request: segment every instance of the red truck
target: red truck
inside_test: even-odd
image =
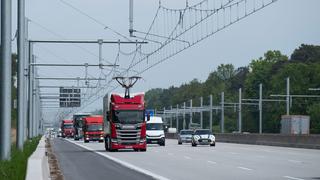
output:
[[[119,149],[133,149],[136,151],[146,151],[147,146],[146,143],[146,129],[145,112],[145,108],[144,93],[137,94],[130,97],[129,88],[132,87],[138,78],[139,77],[130,77],[127,81],[120,77],[115,78],[126,90],[124,96],[119,94],[114,93],[108,94],[103,98],[103,103],[104,129],[105,147],[106,151],[115,151]],[[125,82],[132,82],[132,78],[136,80],[134,82],[126,85]],[[118,81],[119,79],[124,81],[121,83]]]
[[[68,138],[72,138],[74,135],[73,120],[62,120],[61,125],[62,136],[63,138],[67,137]]]
[[[83,123],[84,142],[87,143],[90,141],[96,141],[103,142],[104,133],[103,128],[103,116],[96,115],[98,116],[90,116],[83,118]]]

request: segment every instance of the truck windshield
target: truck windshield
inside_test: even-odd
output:
[[[87,126],[86,130],[89,131],[102,131],[103,130],[103,126],[98,124],[93,124],[91,125],[87,125]]]
[[[163,124],[161,123],[147,123],[146,126],[146,130],[163,130]]]
[[[64,127],[64,129],[72,129],[73,127],[73,125],[71,124],[65,124]]]
[[[128,124],[133,124],[140,123],[144,121],[144,113],[143,111],[131,110],[116,110],[112,112],[113,116],[113,122],[117,123]]]

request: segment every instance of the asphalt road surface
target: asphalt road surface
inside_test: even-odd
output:
[[[188,180],[209,180],[213,179],[224,180],[235,179],[239,180],[258,179],[320,180],[320,151],[318,150],[254,145],[249,145],[226,143],[217,143],[216,147],[204,146],[193,147],[189,144],[178,145],[176,140],[166,140],[166,146],[148,145],[147,152],[122,151],[116,152],[105,152],[103,143],[99,143],[91,142],[86,144],[81,141],[65,140],[58,139],[54,141],[54,146],[66,180],[73,179],[74,175],[79,179],[108,179],[104,177],[116,177],[120,174],[124,178],[129,176],[131,180],[136,178],[144,179],[153,177],[157,179]],[[94,178],[89,178],[89,173],[95,174]],[[109,178],[113,180],[119,178]],[[146,174],[150,176],[141,175]],[[116,163],[122,164],[122,166]]]
[[[53,142],[54,152],[57,156],[57,158],[65,180],[120,180],[147,180],[152,179],[151,177],[141,173],[137,172],[112,161],[97,154],[99,150],[95,151],[90,151],[86,149],[80,147],[65,140],[59,139],[55,139]],[[104,145],[102,143],[98,145]]]

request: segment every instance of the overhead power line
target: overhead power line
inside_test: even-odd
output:
[[[104,29],[108,29],[109,30],[115,34],[129,41],[133,41],[127,37],[119,32],[115,30],[101,21],[91,16],[87,13],[80,9],[74,6],[70,3],[64,0],[60,0],[60,2],[61,2],[74,10],[79,13],[88,18],[99,25],[101,25]]]

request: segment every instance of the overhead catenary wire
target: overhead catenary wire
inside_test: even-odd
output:
[[[275,0],[262,1],[264,2],[259,5],[255,3],[253,9],[247,9],[248,2],[253,0],[231,0],[225,1],[221,0],[220,3],[216,1],[212,4],[213,9],[209,9],[208,0],[204,0],[199,3],[191,6],[190,7],[187,3],[185,8],[177,9],[172,9],[164,7],[160,2],[155,16],[144,37],[140,37],[155,42],[162,42],[161,44],[157,43],[152,43],[152,46],[145,47],[141,45],[129,54],[134,56],[125,71],[119,71],[119,74],[129,74],[129,72],[139,75],[185,50],[237,22],[277,1]],[[183,21],[183,27],[181,24],[181,18],[176,16],[188,17],[189,21]],[[102,91],[107,92],[113,88],[108,88],[106,89],[98,89],[94,92],[98,93]],[[240,8],[245,8],[244,13],[240,13]],[[180,42],[179,40],[190,42],[190,44]],[[92,96],[93,100],[102,96]],[[163,28],[153,29],[156,27],[161,27],[161,23]],[[85,106],[93,102],[90,100]],[[235,18],[231,15],[237,14]],[[123,55],[130,55],[123,53],[119,52]],[[138,52],[140,56],[136,56],[137,52]],[[165,39],[158,36],[166,37]],[[213,24],[210,27],[209,24]]]
[[[50,33],[55,36],[64,40],[66,40],[68,39],[64,36],[46,27],[39,23],[34,20],[31,20],[29,17],[29,22],[30,22],[36,25],[46,31]],[[94,57],[98,58],[99,56],[91,51],[85,48],[84,47],[77,44],[71,44],[74,46],[79,48],[85,52],[93,56]],[[102,58],[106,63],[111,64],[111,62],[103,58]]]
[[[133,41],[127,37],[119,32],[115,30],[101,21],[91,16],[87,13],[86,13],[82,10],[76,7],[70,3],[64,0],[58,0],[61,2],[74,10],[79,13],[90,19],[94,22],[102,26],[104,27],[102,28],[109,30],[115,34],[129,41]]]

